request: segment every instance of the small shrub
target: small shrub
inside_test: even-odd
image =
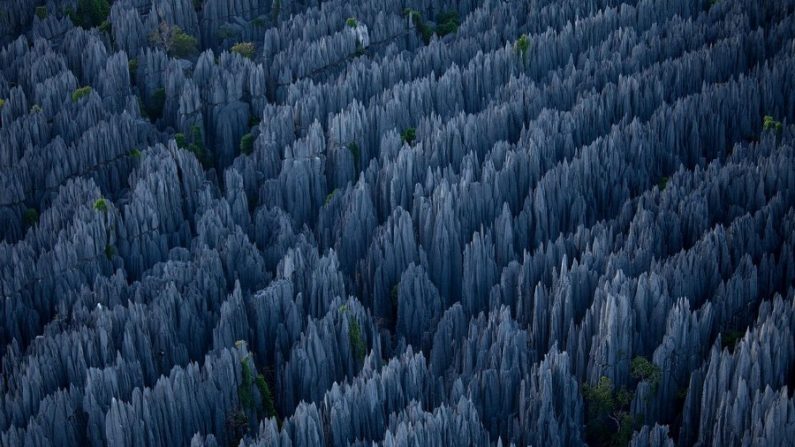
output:
[[[189,57],[197,52],[197,39],[194,37],[186,33],[179,27],[175,25],[173,34],[171,37],[169,48],[169,52],[175,56],[181,58]]]
[[[220,26],[216,32],[216,36],[221,40],[225,40],[230,39],[236,36],[239,32],[239,31],[225,24]]]
[[[248,357],[241,359],[241,383],[238,388],[238,395],[240,403],[243,409],[248,410],[253,410],[255,407],[255,401],[252,392],[253,376],[248,361]]]
[[[336,188],[329,193],[328,193],[324,201],[324,206],[327,205],[328,205],[335,195],[337,193],[338,189],[337,190]]]
[[[108,211],[108,206],[106,200],[103,198],[99,198],[94,202],[93,206],[95,210],[105,213]]]
[[[0,109],[5,105],[6,101],[5,99],[1,98],[0,99]]]
[[[251,154],[253,150],[254,140],[254,136],[250,133],[246,133],[241,139],[239,147],[240,147],[240,152],[247,155]]]
[[[46,19],[48,15],[48,11],[46,6],[37,6],[35,9],[35,14],[38,18],[42,20]]]
[[[256,48],[254,43],[250,42],[240,42],[231,47],[231,51],[249,59],[253,59],[256,53]]]
[[[268,418],[272,417],[276,415],[276,413],[271,392],[267,382],[262,374],[259,374],[256,379],[255,383],[262,399],[262,410],[263,416]]]
[[[349,329],[349,340],[351,349],[355,359],[357,359],[360,364],[364,360],[366,353],[366,348],[364,343],[361,337],[361,330],[358,321],[354,319],[351,319]]]
[[[390,296],[392,308],[395,313],[397,312],[398,305],[399,289],[399,284],[395,284],[391,289],[390,292]]]
[[[661,372],[659,367],[644,357],[640,356],[636,356],[631,363],[631,376],[638,380],[647,380],[651,385],[654,391],[657,387],[661,378]]]
[[[98,30],[105,33],[110,34],[108,35],[112,34],[112,25],[110,21],[106,19],[98,26]]]
[[[152,32],[149,36],[150,43],[166,50],[171,56],[179,58],[187,58],[195,54],[198,49],[197,39],[191,35],[187,34],[178,26],[169,24],[165,22],[161,22],[157,29]]]
[[[166,97],[166,93],[164,88],[159,88],[153,92],[149,105],[146,109],[147,114],[151,120],[156,121],[162,116],[163,110],[165,103]]]
[[[141,158],[141,153],[139,149],[137,148],[133,148],[130,152],[129,154],[132,158],[139,159]]]
[[[727,348],[729,351],[733,351],[737,344],[743,337],[746,334],[742,331],[734,330],[729,330],[722,334],[721,335],[721,343],[723,348]]]
[[[70,17],[73,23],[79,26],[87,28],[98,26],[107,19],[110,10],[110,6],[107,0],[78,0],[77,5],[77,11],[68,10],[67,13]]]
[[[410,145],[412,145],[414,142],[416,138],[416,129],[414,128],[406,128],[401,134],[401,139],[406,143]]]
[[[354,17],[349,17],[346,21],[346,26],[350,27],[351,28],[357,28],[358,26],[358,22],[356,18]]]
[[[85,86],[77,89],[72,92],[71,97],[72,102],[75,103],[77,102],[84,97],[90,94],[92,90],[93,89],[89,86]]]
[[[591,386],[587,383],[583,385],[582,390],[586,405],[586,438],[589,445],[605,446],[610,445],[627,445],[634,429],[638,422],[631,415],[628,408],[634,394],[625,389],[615,390],[611,380],[606,377],[601,377],[596,386]]]
[[[518,38],[514,45],[514,49],[522,56],[524,57],[529,49],[530,43],[529,37],[525,34],[524,34]]]
[[[39,219],[39,215],[38,211],[34,208],[27,208],[23,213],[23,222],[25,226],[30,227],[36,224]]]
[[[458,12],[454,10],[444,12],[438,15],[437,18],[436,34],[441,37],[457,32],[460,24],[460,18]]]
[[[257,17],[251,21],[251,23],[254,27],[259,28],[264,28],[268,25],[267,24],[266,20],[262,17]]]
[[[128,69],[130,76],[131,79],[133,79],[137,72],[138,67],[139,65],[138,60],[137,58],[133,58],[128,61]]]
[[[409,8],[404,9],[404,14],[411,20],[414,25],[416,30],[420,33],[424,43],[427,45],[430,41],[433,31],[424,21],[419,11]]]
[[[361,154],[359,146],[354,142],[350,142],[347,147],[353,156],[356,173],[360,171],[360,162]]]
[[[187,146],[187,141],[185,135],[182,133],[175,133],[174,138],[176,143],[179,148],[186,148]]]
[[[781,122],[776,120],[770,115],[766,115],[763,119],[763,131],[774,131],[779,132],[782,130],[783,126]]]

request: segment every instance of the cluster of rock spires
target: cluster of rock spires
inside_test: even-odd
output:
[[[709,0],[377,0],[351,1],[256,0],[4,0],[0,19],[0,446],[345,446],[482,445],[787,446],[795,439],[795,100],[795,1]]]

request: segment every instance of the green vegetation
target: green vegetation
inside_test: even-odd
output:
[[[390,291],[390,299],[392,308],[393,316],[396,322],[397,317],[399,290],[399,283],[393,286]]]
[[[77,5],[77,10],[75,11],[68,9],[67,14],[75,25],[87,28],[95,27],[101,25],[107,18],[110,11],[110,6],[108,0],[78,0]]]
[[[337,192],[339,190],[336,188],[329,193],[328,193],[324,201],[324,206],[329,204]]]
[[[89,86],[86,86],[78,88],[72,92],[71,97],[72,102],[76,103],[77,102],[82,98],[90,94],[92,90],[93,89]]]
[[[354,17],[349,17],[346,21],[346,26],[350,27],[351,28],[357,28],[358,26],[358,22],[356,18]]]
[[[669,179],[669,177],[664,176],[662,177],[661,177],[658,183],[658,187],[660,191],[664,191],[667,186]]]
[[[211,166],[212,162],[204,147],[202,130],[198,125],[194,125],[191,129],[191,138],[189,142],[185,134],[181,133],[174,134],[174,138],[178,147],[185,149],[193,153],[205,169]]]
[[[530,46],[530,41],[529,37],[525,34],[524,34],[518,38],[514,45],[514,49],[523,57],[527,54]]]
[[[23,213],[23,222],[26,227],[30,227],[36,224],[39,219],[39,215],[38,211],[34,208],[27,208]]]
[[[454,10],[445,11],[440,13],[436,16],[436,24],[435,28],[425,23],[420,12],[414,9],[406,8],[403,13],[413,22],[415,28],[420,34],[426,46],[430,41],[434,33],[440,37],[457,32],[460,24],[460,17],[458,12]]]
[[[729,330],[722,334],[721,335],[721,340],[722,348],[726,348],[730,351],[733,351],[739,341],[744,337],[745,333],[744,331],[734,330]]]
[[[583,385],[583,394],[586,405],[586,439],[589,445],[596,446],[626,446],[631,438],[635,426],[640,424],[635,420],[629,412],[629,407],[634,394],[623,388],[616,390],[608,377],[601,377],[596,386],[591,386],[587,383]]]
[[[770,115],[766,115],[763,119],[763,131],[774,131],[779,132],[782,130],[783,126],[781,122],[776,120]]]
[[[238,389],[238,395],[241,406],[245,411],[250,411],[256,413],[259,418],[276,416],[272,395],[266,380],[262,374],[257,375],[255,379],[253,375],[249,355],[241,360],[241,383]],[[256,386],[259,396],[259,403],[255,398],[253,392]]]
[[[458,12],[454,10],[443,12],[438,15],[436,20],[437,24],[435,32],[438,36],[443,37],[448,34],[451,34],[457,32],[460,22],[460,18]]]
[[[238,389],[238,395],[241,406],[246,410],[255,410],[255,402],[252,391],[253,379],[248,357],[246,357],[241,360],[241,383]]]
[[[249,59],[253,59],[256,53],[256,48],[254,42],[241,42],[236,44],[231,48],[231,52],[236,53],[244,57]]]
[[[653,390],[656,391],[658,385],[661,378],[661,371],[659,367],[644,357],[640,356],[636,356],[631,363],[631,376],[635,379],[648,381],[651,385]]]
[[[257,17],[251,21],[251,23],[254,27],[259,28],[264,28],[268,25],[267,24],[266,20],[262,17]]]
[[[273,3],[271,14],[272,21],[275,23],[278,19],[280,15],[281,9],[281,0],[274,0]]]
[[[413,144],[416,139],[416,129],[412,127],[404,130],[401,134],[401,139],[406,143],[410,145],[414,145]]]
[[[347,145],[347,147],[353,156],[356,173],[360,171],[360,164],[361,154],[359,146],[354,142],[352,142]]]
[[[46,6],[37,6],[35,9],[35,14],[38,18],[42,20],[46,19],[48,15],[48,11]]]
[[[225,40],[233,38],[239,34],[239,31],[225,24],[220,26],[216,32],[216,36],[221,40]]]
[[[426,46],[430,41],[433,31],[424,21],[419,11],[407,7],[404,11],[404,15],[408,16],[414,25],[416,30],[419,32]]]
[[[0,99],[0,109],[5,105],[6,101],[5,99],[1,98]]]
[[[146,108],[146,112],[152,121],[156,121],[162,116],[166,98],[166,93],[164,88],[159,88],[152,93],[152,96],[148,106]]]
[[[132,158],[139,159],[140,159],[142,154],[138,148],[133,148],[129,153],[129,154]]]
[[[184,133],[175,133],[174,138],[176,143],[179,148],[187,148],[187,141],[185,137]]]
[[[131,80],[134,79],[135,75],[136,75],[139,64],[137,58],[133,58],[128,61],[128,68]]]
[[[112,34],[112,25],[110,21],[109,20],[105,20],[98,26],[98,30],[102,32],[106,33],[110,35]]]
[[[108,206],[106,200],[103,198],[99,198],[94,202],[93,206],[95,210],[105,213],[108,211]]]
[[[191,35],[186,33],[178,26],[169,24],[165,22],[161,22],[158,28],[149,35],[149,40],[151,44],[158,46],[166,50],[171,56],[179,58],[187,58],[195,54],[198,50],[198,43],[196,38]]]
[[[252,153],[253,149],[254,141],[254,136],[250,133],[246,133],[241,139],[239,147],[240,149],[240,153],[248,155]]]
[[[181,58],[189,57],[196,53],[198,47],[196,38],[186,33],[179,27],[175,25],[168,49],[170,53],[174,56]]]
[[[261,408],[263,413],[264,417],[272,417],[276,415],[272,394],[269,387],[267,382],[262,374],[258,374],[256,379],[255,384],[260,394],[262,402]]]
[[[366,348],[364,343],[361,337],[361,330],[358,321],[354,319],[350,319],[349,334],[349,341],[351,349],[355,359],[357,359],[360,363],[364,361],[365,356],[366,352]]]

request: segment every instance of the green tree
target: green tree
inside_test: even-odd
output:
[[[361,153],[360,149],[357,143],[352,142],[347,145],[348,149],[351,153],[354,159],[354,165],[356,172],[360,172],[360,167]]]
[[[596,386],[591,386],[587,383],[583,385],[583,394],[586,405],[586,439],[591,446],[623,446],[627,445],[635,428],[636,422],[629,412],[629,406],[633,397],[633,393],[623,388],[616,390],[608,377],[601,377]]]
[[[186,33],[178,25],[171,25],[166,22],[161,22],[159,26],[149,36],[150,43],[166,50],[171,56],[179,58],[187,58],[195,54],[198,50],[198,43],[196,38],[191,35]]]
[[[358,22],[356,18],[354,17],[349,17],[346,21],[346,25],[351,28],[357,28],[358,26]]]
[[[442,37],[448,34],[454,33],[458,30],[460,23],[460,18],[458,12],[454,10],[443,12],[437,16],[437,25],[435,31],[438,36]]]
[[[351,349],[355,359],[357,359],[360,363],[363,362],[366,354],[366,348],[361,336],[361,330],[358,321],[352,318],[349,324],[349,341]]]
[[[70,17],[73,23],[84,28],[96,27],[102,24],[108,17],[110,10],[110,6],[107,0],[78,0],[76,12],[67,10],[67,13]]]
[[[72,92],[71,97],[72,102],[76,103],[77,102],[84,97],[89,95],[93,89],[89,86],[85,86],[83,87],[78,88]]]
[[[186,58],[194,55],[197,51],[197,39],[194,37],[186,33],[179,27],[175,25],[169,46],[169,52],[173,55],[180,58]]]
[[[39,215],[38,211],[34,208],[27,208],[23,213],[23,221],[26,227],[30,227],[36,224],[39,219]]]
[[[337,192],[339,190],[336,188],[329,193],[328,193],[324,201],[324,206],[329,204]]]
[[[524,34],[518,38],[514,45],[514,49],[523,57],[527,54],[530,46],[530,41],[529,37],[525,34]]]
[[[246,155],[251,154],[253,150],[254,140],[252,133],[250,132],[242,136],[239,147],[241,153]]]
[[[232,46],[231,52],[236,53],[244,57],[249,59],[253,59],[256,53],[256,48],[254,42],[241,42]]]
[[[166,98],[166,92],[164,88],[159,88],[153,92],[148,106],[147,106],[145,111],[152,121],[156,121],[162,116]]]
[[[108,211],[108,206],[106,201],[104,198],[100,198],[96,200],[95,201],[93,205],[93,206],[95,210],[105,213]]]
[[[416,138],[416,129],[412,127],[405,129],[401,134],[401,139],[406,143],[412,146]]]
[[[644,357],[640,356],[637,356],[632,360],[630,369],[632,377],[638,380],[643,380],[648,381],[651,385],[654,391],[657,387],[661,378],[661,371],[659,367]]]
[[[779,132],[782,130],[783,126],[781,122],[776,120],[770,115],[766,115],[763,119],[763,131],[774,131]]]

